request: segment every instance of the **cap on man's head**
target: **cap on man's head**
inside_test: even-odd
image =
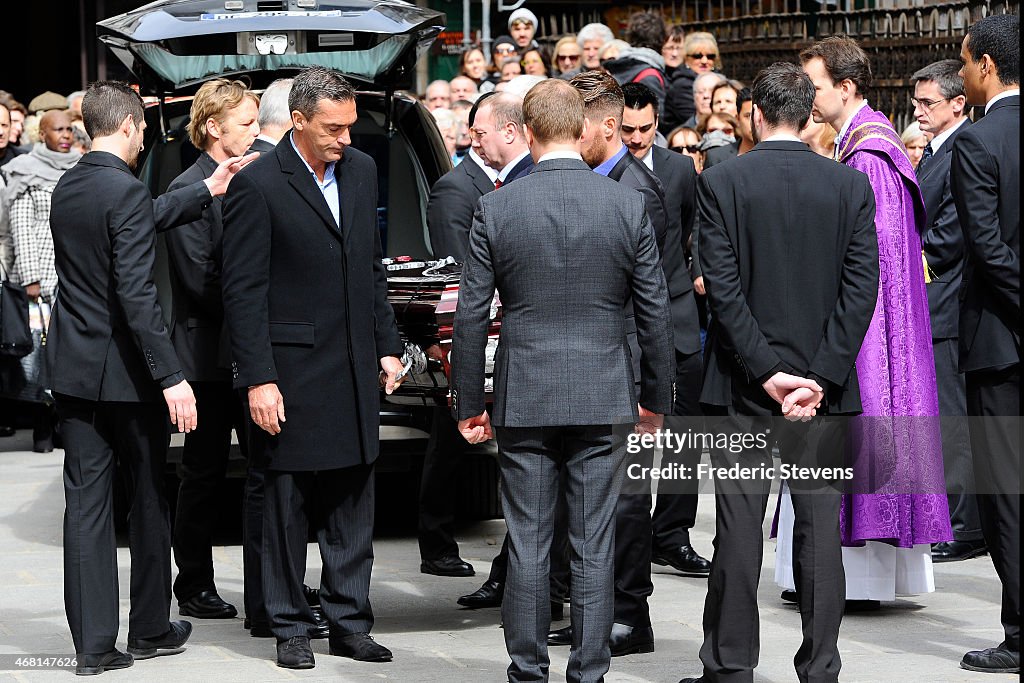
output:
[[[32,99],[29,104],[28,109],[30,113],[34,114],[56,109],[64,110],[68,109],[68,102],[66,97],[57,93],[51,91],[47,91]]]
[[[513,11],[508,20],[508,24],[509,30],[517,22],[523,21],[529,23],[536,28],[538,25],[538,20],[535,14],[531,11],[525,8],[520,8],[514,11]]]
[[[512,47],[514,51],[519,49],[515,42],[510,36],[506,35],[502,35],[495,39],[492,46],[492,51],[498,51],[498,47],[502,45],[508,45]]]

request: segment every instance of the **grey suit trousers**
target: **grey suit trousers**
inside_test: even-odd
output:
[[[571,621],[573,637],[566,673],[567,682],[601,682],[610,665],[609,639],[613,615],[614,531],[615,505],[621,485],[620,469],[625,453],[623,444],[615,445],[611,426],[596,426],[495,428],[500,454],[502,504],[508,529],[509,565],[502,610],[506,644],[511,660],[507,675],[510,683],[548,680],[549,659],[547,647],[547,635],[550,622],[549,559],[554,528],[555,509],[559,496],[559,468],[564,467],[569,542],[571,550]]]

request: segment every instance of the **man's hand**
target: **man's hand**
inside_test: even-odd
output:
[[[169,411],[169,416],[172,424],[178,428],[179,432],[187,433],[197,429],[197,414],[196,401],[191,387],[186,381],[182,381],[175,385],[162,390],[163,395]]]
[[[781,406],[783,414],[787,419],[805,421],[814,416],[817,408],[824,397],[823,389],[815,381],[786,373],[778,372],[763,384],[763,389]]]
[[[40,283],[36,282],[26,286],[25,289],[27,295],[29,299],[33,300],[39,298],[41,294],[41,288]]]
[[[698,276],[693,282],[694,289],[697,294],[702,296],[706,295],[703,276]]]
[[[249,406],[251,418],[255,424],[271,435],[275,435],[281,433],[281,423],[285,422],[285,413],[282,396],[276,384],[272,382],[250,387],[248,391]]]
[[[212,196],[216,197],[224,194],[227,190],[230,181],[237,172],[259,157],[259,152],[254,153],[241,157],[231,157],[220,163],[212,175],[208,178],[204,180]]]
[[[401,360],[393,356],[380,357],[380,363],[385,375],[384,381],[385,393],[388,395],[392,394],[401,384],[406,379],[407,375],[400,378],[397,376],[403,371],[404,366]]]
[[[478,415],[458,422],[458,429],[461,435],[471,444],[479,444],[493,438],[493,432],[488,414],[486,411]]]
[[[634,431],[638,434],[654,434],[663,426],[664,416],[650,411],[638,404],[639,419],[635,426]]]

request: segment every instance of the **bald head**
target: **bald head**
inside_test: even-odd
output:
[[[67,154],[71,149],[73,141],[73,134],[71,118],[68,113],[62,110],[51,110],[44,113],[40,119],[39,128],[40,136],[48,150]]]

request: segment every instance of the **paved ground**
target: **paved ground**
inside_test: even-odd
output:
[[[104,681],[262,681],[298,679],[355,682],[383,680],[454,683],[503,680],[507,663],[498,610],[470,611],[457,609],[455,598],[478,587],[503,536],[503,522],[493,521],[468,526],[461,534],[463,556],[476,566],[477,578],[440,578],[420,574],[415,536],[409,530],[377,539],[372,595],[377,620],[373,635],[394,651],[395,660],[388,664],[364,664],[328,656],[325,641],[314,641],[318,667],[308,672],[290,672],[275,667],[273,642],[249,637],[238,620],[197,622],[187,652],[177,656],[139,662],[132,669],[104,674]],[[69,680],[70,671],[12,670],[16,654],[65,655],[73,651],[63,609],[61,542],[62,509],[61,451],[44,455],[18,450],[30,448],[30,432],[23,431],[0,444],[0,681]],[[998,581],[987,557],[959,563],[936,565],[936,593],[900,600],[877,612],[847,616],[842,631],[843,681],[873,683],[896,681],[1009,681],[1012,677],[968,673],[957,668],[964,650],[992,646],[1002,639],[998,621]],[[700,672],[698,658],[705,582],[658,570],[651,605],[658,647],[656,653],[613,659],[608,681],[671,682]],[[760,593],[762,649],[756,682],[793,681],[792,657],[799,643],[799,617],[794,608],[781,602],[771,579],[774,545],[767,543]],[[242,605],[241,551],[235,538],[233,544],[216,548],[217,583],[224,599]],[[699,522],[692,539],[701,551],[710,554],[714,523],[712,498],[701,499]],[[552,649],[552,681],[563,680],[567,649]],[[314,546],[309,547],[308,581],[316,586],[321,565]],[[126,547],[119,550],[122,596],[127,596],[129,555]],[[126,636],[128,601],[122,598],[121,647]]]

